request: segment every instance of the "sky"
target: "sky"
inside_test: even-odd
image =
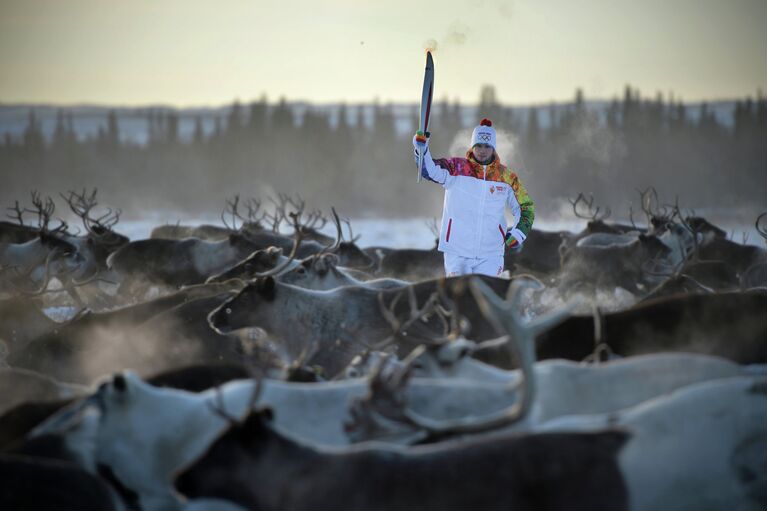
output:
[[[0,103],[105,104],[131,106],[161,104],[179,107],[219,105],[262,97],[319,103],[356,102],[419,102],[426,47],[435,44],[435,97],[476,104],[482,84],[493,85],[502,104],[526,104],[570,100],[579,86],[589,99],[619,97],[628,83],[649,97],[659,92],[686,101],[740,98],[767,90],[767,0],[535,0],[397,0],[375,1],[339,0],[0,0]]]

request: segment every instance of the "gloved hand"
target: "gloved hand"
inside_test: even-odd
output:
[[[511,251],[515,252],[521,250],[523,244],[526,238],[524,233],[518,229],[514,228],[506,230],[505,240],[505,244]]]
[[[414,153],[414,157],[416,165],[418,164],[419,149],[421,149],[424,155],[428,150],[429,137],[430,133],[428,132],[424,133],[420,131],[417,131],[413,139]]]

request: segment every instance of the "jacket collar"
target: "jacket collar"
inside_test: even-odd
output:
[[[487,163],[488,169],[495,168],[500,168],[501,164],[500,159],[496,151],[494,149],[493,154],[493,160],[488,165]],[[466,153],[466,158],[472,165],[476,165],[483,166],[484,164],[478,162],[475,157],[472,150],[470,148]]]

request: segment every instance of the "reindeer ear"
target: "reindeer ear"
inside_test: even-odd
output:
[[[124,375],[118,372],[113,378],[112,384],[115,389],[116,390],[122,393],[127,390],[127,382]]]
[[[260,295],[267,301],[272,301],[275,296],[275,279],[271,276],[269,276],[259,280],[258,290]]]
[[[264,426],[273,423],[274,415],[271,407],[266,406],[264,407],[255,409],[250,413],[246,417],[242,424],[243,431],[247,436],[249,442],[259,438],[260,434],[264,432]]]
[[[264,406],[266,407],[261,408],[257,413],[261,419],[267,422],[274,422],[274,413],[272,408],[268,406]]]

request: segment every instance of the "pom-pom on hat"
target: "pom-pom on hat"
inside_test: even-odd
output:
[[[496,150],[496,133],[492,125],[492,121],[484,117],[480,122],[479,126],[475,127],[472,134],[471,145],[472,149],[476,144],[486,144],[491,146]]]

